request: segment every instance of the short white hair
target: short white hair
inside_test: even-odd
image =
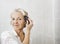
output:
[[[20,12],[25,16],[28,16],[28,13],[24,10],[20,8],[16,9],[13,11]]]

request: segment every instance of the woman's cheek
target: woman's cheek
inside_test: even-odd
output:
[[[22,22],[20,23],[23,28],[24,26],[24,22]]]
[[[14,22],[12,21],[11,25],[12,23],[12,26],[14,26]]]

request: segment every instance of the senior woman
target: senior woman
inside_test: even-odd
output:
[[[24,10],[19,8],[17,9],[15,9],[11,14],[11,22],[10,22],[13,27],[13,30],[9,31],[6,31],[1,34],[1,44],[29,44],[30,42],[30,32],[33,25],[33,21],[28,17],[28,13]],[[26,33],[22,30],[25,28],[26,28]]]

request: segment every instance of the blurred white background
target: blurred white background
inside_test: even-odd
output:
[[[10,30],[11,28],[9,16],[10,18],[10,15],[11,11],[15,9],[16,8],[22,8],[27,11],[28,11],[30,18],[33,20],[34,24],[34,25],[31,31],[32,44],[55,44],[55,31],[54,26],[55,22],[53,21],[55,21],[54,16],[54,10],[53,12],[54,8],[53,10],[54,5],[53,7],[54,3],[54,0],[0,0],[0,33],[6,30]]]
[[[55,0],[54,12],[55,18],[55,42],[56,44],[60,44],[60,0]]]

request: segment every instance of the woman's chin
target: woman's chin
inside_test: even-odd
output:
[[[14,27],[14,29],[21,29],[18,27]]]
[[[23,27],[15,26],[14,25],[14,29],[20,29],[18,30],[23,29]]]

